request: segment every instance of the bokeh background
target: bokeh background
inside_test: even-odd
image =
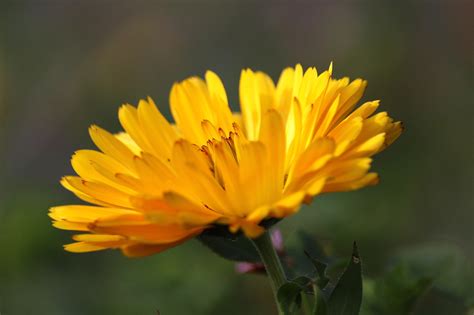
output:
[[[295,216],[279,224],[288,246],[296,242],[297,230],[303,230],[331,245],[334,255],[348,256],[353,240],[357,240],[364,260],[364,274],[377,278],[394,260],[414,254],[445,266],[439,288],[423,298],[416,314],[467,314],[460,298],[472,297],[474,203],[473,198],[473,35],[473,1],[347,1],[281,2],[237,1],[91,1],[2,0],[0,4],[0,148],[1,152],[0,227],[0,311],[1,315],[28,314],[155,314],[158,309],[164,314],[274,314],[271,290],[263,276],[235,274],[233,264],[216,256],[195,240],[156,256],[140,259],[128,259],[113,251],[79,255],[63,252],[61,245],[70,241],[70,233],[52,228],[47,213],[49,206],[78,202],[75,197],[60,187],[58,180],[63,175],[73,173],[68,160],[77,148],[94,148],[86,132],[90,124],[95,123],[112,131],[118,131],[117,109],[124,102],[136,104],[139,99],[151,95],[169,118],[168,95],[172,82],[213,69],[223,78],[234,110],[238,108],[238,82],[241,69],[246,67],[267,72],[276,80],[284,67],[300,63],[323,70],[334,60],[335,76],[363,77],[370,83],[363,100],[382,99],[382,109],[404,122],[406,131],[396,144],[376,158],[374,168],[382,175],[380,185],[355,192],[321,196]]]

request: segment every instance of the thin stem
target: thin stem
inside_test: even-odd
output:
[[[311,310],[311,306],[307,296],[305,292],[301,292],[302,304],[302,310],[304,315],[310,315],[312,314]]]
[[[277,297],[278,289],[287,281],[282,265],[278,256],[272,243],[271,237],[268,231],[267,231],[256,239],[253,239],[252,241],[258,252],[266,269],[267,274],[269,279],[277,306],[279,314],[283,314],[280,308]]]

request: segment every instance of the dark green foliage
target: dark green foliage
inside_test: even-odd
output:
[[[298,238],[301,245],[306,256],[307,257],[311,256],[310,260],[316,259],[324,262],[328,259],[326,251],[323,245],[314,237],[306,232],[302,231],[298,231]]]
[[[402,315],[412,314],[415,307],[420,298],[429,288],[432,282],[430,278],[425,277],[411,273],[406,265],[399,265],[394,268],[372,283],[371,292],[367,297],[365,301],[366,305],[365,308],[367,314]]]
[[[460,248],[451,244],[441,243],[439,244],[428,244],[411,247],[400,252],[397,256],[395,262],[399,264],[403,264],[409,271],[411,275],[433,279],[433,286],[438,290],[459,299],[463,300],[465,305],[470,307],[474,306],[474,271],[472,261],[462,252]]]
[[[346,268],[338,280],[332,284],[326,274],[327,264],[313,257],[309,253],[305,252],[314,267],[313,278],[299,277],[289,282],[281,287],[278,293],[278,300],[285,314],[297,314],[300,306],[302,296],[307,297],[310,295],[315,296],[312,310],[313,315],[358,315],[362,300],[362,277],[361,262],[356,245],[354,244],[352,256]]]
[[[290,276],[296,277],[299,275],[312,275],[315,271],[315,267],[312,259],[317,260],[327,265],[332,262],[333,258],[328,256],[326,252],[326,247],[318,239],[306,232],[300,230],[297,232],[296,243],[289,247],[287,251],[293,262],[290,270],[288,270]],[[312,258],[308,259],[308,254]]]
[[[215,253],[224,258],[234,261],[257,262],[261,261],[257,251],[249,239],[241,234],[230,234],[227,229],[216,228],[207,230],[198,236],[197,239]]]
[[[309,258],[313,265],[316,270],[316,274],[317,276],[315,281],[318,287],[323,288],[326,286],[329,281],[329,279],[326,275],[325,273],[327,268],[327,264],[317,259],[312,257],[309,253],[305,251],[306,256]]]
[[[354,243],[352,256],[344,272],[336,283],[335,287],[329,297],[327,303],[327,315],[357,315],[359,312],[362,300],[362,276],[361,261],[356,244]]]
[[[288,250],[289,258],[293,263],[287,266],[287,271],[294,279],[280,287],[278,294],[279,305],[287,315],[311,314],[316,315],[409,315],[446,312],[454,314],[465,314],[472,305],[473,280],[474,275],[469,267],[469,261],[454,246],[421,246],[399,252],[391,261],[391,267],[384,273],[374,278],[367,278],[362,281],[362,271],[360,258],[356,245],[354,244],[352,256],[349,262],[327,255],[324,247],[314,238],[308,234],[300,232],[297,246]],[[242,235],[235,235],[228,233],[227,229],[217,227],[200,235],[198,239],[214,252],[223,257],[235,261],[260,262],[258,254],[249,240]]]
[[[277,297],[281,308],[285,314],[293,314],[300,308],[301,304],[301,295],[307,292],[311,292],[311,288],[312,280],[307,277],[301,276],[282,285],[278,291]]]
[[[377,315],[381,314],[394,315],[429,314],[445,314],[462,315],[469,314],[468,310],[472,305],[474,281],[472,270],[469,260],[454,246],[450,245],[438,244],[419,246],[404,250],[397,254],[392,263],[392,267],[385,273],[374,279],[366,280],[364,284],[366,288],[364,296],[363,315]]]

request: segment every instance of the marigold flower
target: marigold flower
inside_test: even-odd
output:
[[[156,253],[184,242],[216,224],[227,225],[231,232],[243,231],[248,237],[255,238],[265,231],[260,222],[270,218],[283,218],[297,212],[301,204],[324,192],[349,191],[377,183],[377,174],[370,172],[371,157],[391,144],[402,132],[401,122],[395,122],[384,112],[375,114],[379,101],[368,102],[355,109],[367,84],[364,80],[335,79],[331,77],[332,67],[318,75],[316,68],[308,68],[304,73],[301,65],[283,71],[276,85],[266,74],[248,69],[242,71],[240,82],[240,98],[241,114],[231,112],[224,87],[218,76],[209,70],[203,79],[192,77],[174,85],[170,94],[171,111],[176,124],[169,123],[160,112],[151,98],[140,101],[137,108],[127,104],[119,108],[119,119],[125,132],[113,135],[97,126],[90,127],[90,136],[100,151],[80,150],[73,155],[71,163],[78,176],[66,176],[61,181],[63,186],[91,205],[71,205],[52,207],[50,214],[56,228],[86,232],[72,237],[76,242],[65,246],[66,250],[73,252],[86,252],[119,247],[126,256],[142,256]]]

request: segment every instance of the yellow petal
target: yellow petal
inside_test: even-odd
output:
[[[92,197],[94,199],[103,202],[108,205],[114,205],[119,207],[130,208],[132,207],[129,199],[130,195],[123,192],[105,184],[97,182],[88,181],[75,176],[65,176],[61,181],[64,187],[70,190],[75,193],[81,194]]]
[[[354,108],[356,104],[361,98],[364,92],[367,85],[367,81],[361,79],[357,79],[352,81],[348,86],[342,89],[340,98],[341,96],[340,102],[341,104],[337,113],[334,118],[334,123],[338,122],[343,118]]]
[[[81,223],[65,221],[54,221],[53,224],[53,226],[59,229],[66,230],[85,231],[89,231],[88,225],[85,223]]]
[[[117,235],[97,234],[80,234],[78,235],[74,235],[73,238],[78,243],[69,244],[65,246],[65,250],[73,252],[87,252],[105,249],[110,248],[118,248],[128,243],[128,241],[125,237]]]
[[[281,117],[276,110],[268,110],[263,116],[259,139],[265,145],[267,158],[266,165],[269,170],[268,172],[267,185],[266,189],[270,190],[269,193],[276,196],[280,195],[284,182],[284,178],[286,151],[285,135],[283,122]]]
[[[390,124],[390,125],[386,130],[386,134],[384,148],[388,146],[394,142],[401,134],[403,130],[403,126],[401,122],[397,122]]]
[[[153,148],[150,144],[147,137],[144,133],[139,121],[137,109],[129,104],[125,104],[120,107],[118,112],[119,120],[122,126],[126,132],[141,149],[148,152],[153,152]],[[146,101],[140,100],[139,106]]]
[[[344,158],[353,158],[358,157],[371,156],[379,151],[383,145],[385,141],[385,133],[381,133],[367,140],[361,144],[355,147],[344,155]]]
[[[137,214],[129,214],[125,215],[112,216],[101,218],[95,221],[91,227],[91,230],[97,233],[114,234],[125,236],[133,240],[147,243],[162,244],[179,241],[179,240],[202,231],[203,227],[190,228],[188,229],[176,224],[164,225],[151,222],[147,220],[145,216]]]
[[[313,138],[317,138],[326,136],[330,130],[330,127],[340,106],[340,97],[338,96],[330,106],[328,111],[323,115],[322,115],[316,128],[316,132]]]
[[[363,187],[377,184],[379,180],[377,173],[369,173],[364,176],[358,179],[352,181],[344,182],[328,183],[330,184],[325,185],[324,190],[325,192],[348,191],[359,189]]]
[[[228,103],[226,92],[223,84],[219,77],[215,73],[211,71],[207,71],[205,75],[206,83],[209,91],[210,99],[210,103],[211,109],[216,113],[216,119],[215,123],[227,133],[232,129],[232,124],[234,121]]]
[[[176,187],[179,189],[178,192],[183,191],[185,195],[195,201],[206,205],[215,211],[222,213],[232,211],[227,197],[225,191],[209,168],[209,162],[205,153],[198,147],[184,140],[176,142],[173,151],[172,164],[178,175],[176,179]]]
[[[185,226],[201,226],[206,225],[222,216],[221,215],[203,206],[194,203],[179,194],[172,192],[167,192],[160,198],[147,198],[146,196],[134,198],[134,203],[136,207],[142,209],[148,218],[153,221],[159,223],[173,223],[181,224]]]
[[[305,196],[305,192],[301,191],[300,191],[293,193],[279,200],[273,207],[276,210],[275,213],[277,217],[281,217],[286,216],[295,212],[298,210]]]
[[[86,180],[104,183],[113,187],[126,193],[133,193],[133,190],[128,186],[116,180],[113,174],[123,172],[128,173],[128,169],[110,157],[102,153],[91,150],[79,150],[72,156],[71,163],[73,168],[79,176]]]
[[[84,242],[76,242],[74,243],[68,244],[63,247],[67,251],[75,253],[80,253],[98,251],[108,249],[110,248],[107,246],[102,246],[90,243]]]
[[[256,238],[265,232],[265,228],[262,227],[256,224],[243,224],[241,228],[246,236],[252,238]]]
[[[334,152],[335,148],[335,143],[332,139],[328,138],[319,138],[314,141],[301,155],[296,163],[295,162],[294,174],[292,177],[296,176],[300,176],[304,173],[315,171],[324,166],[327,161],[331,158]]]
[[[269,215],[270,211],[270,206],[268,205],[264,205],[266,206],[262,206],[249,213],[247,217],[246,216],[247,221],[249,221],[257,224],[259,223]]]
[[[66,220],[70,222],[83,223],[89,223],[94,221],[102,217],[137,213],[131,210],[125,209],[115,208],[101,207],[81,205],[68,205],[64,206],[59,206],[50,208],[49,216],[54,219],[59,221]]]
[[[153,244],[135,243],[125,246],[121,248],[124,255],[128,257],[142,257],[151,255],[156,254],[168,249],[176,246],[197,235],[199,233],[195,233],[190,235],[185,238],[179,240],[179,241],[163,244]]]
[[[117,235],[99,234],[78,234],[73,236],[73,240],[80,242],[101,243],[111,243],[120,242],[126,239],[125,237]]]
[[[340,183],[354,181],[359,179],[363,177],[367,172],[373,159],[367,158],[358,158],[354,159],[345,161],[335,161],[326,171],[329,177],[328,183]]]
[[[273,200],[271,195],[272,191],[268,185],[270,184],[268,180],[269,175],[265,170],[267,159],[267,153],[264,145],[260,142],[250,142],[242,147],[242,157],[240,161],[239,173],[241,182],[241,200],[240,204],[241,210],[247,213],[260,205],[267,204]]]
[[[142,149],[128,133],[124,132],[120,132],[115,134],[114,133],[115,138],[119,140],[121,142],[135,155],[139,155],[142,153]]]
[[[371,115],[375,112],[378,107],[380,102],[378,100],[376,101],[366,102],[350,114],[347,118],[348,119],[354,118],[356,117],[360,117],[364,119],[368,118]]]
[[[224,86],[218,75],[211,71],[207,71],[205,74],[205,77],[208,88],[211,95],[221,99],[226,105],[228,103],[227,96]]]
[[[206,119],[213,124],[223,128],[224,132],[229,132],[232,126],[232,116],[228,104],[224,103],[222,88],[218,82],[219,79],[211,73],[208,73],[207,78],[212,86],[208,87],[205,82],[198,78],[193,77],[174,85],[170,94],[170,104],[172,113],[177,125],[182,132],[185,138],[196,144],[202,144],[206,143],[207,139],[201,128],[201,122]]]
[[[65,188],[73,193],[79,198],[89,203],[101,206],[108,207],[113,207],[113,205],[103,201],[97,199],[91,196],[90,196],[74,187],[67,181],[65,177],[64,177],[60,180],[60,184]]]
[[[89,132],[91,137],[93,141],[100,150],[113,158],[129,169],[133,171],[133,157],[134,155],[130,149],[114,136],[108,132],[97,126],[94,125],[89,128]]]
[[[261,110],[260,98],[258,93],[259,91],[254,72],[249,69],[241,71],[240,83],[239,86],[240,104],[242,115],[243,122],[246,135],[249,140],[253,140],[257,139],[260,128]]]
[[[148,101],[140,101],[138,108],[138,119],[142,129],[151,146],[151,152],[157,156],[167,160],[171,155],[172,147],[174,142],[178,139],[178,135],[175,130],[160,112],[151,98],[148,98]]]

